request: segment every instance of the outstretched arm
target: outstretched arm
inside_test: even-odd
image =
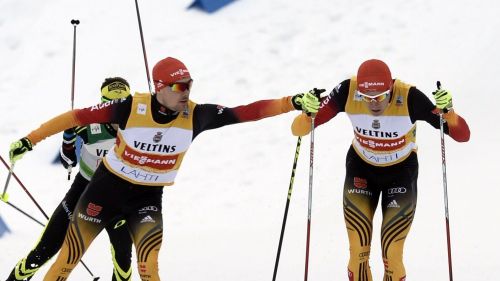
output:
[[[78,126],[85,126],[94,123],[113,123],[118,124],[129,116],[121,113],[126,109],[130,112],[130,105],[132,101],[131,97],[123,100],[114,100],[89,107],[81,109],[72,110],[55,117],[43,124],[37,129],[31,132],[27,137],[33,145],[50,136],[60,132],[66,129]]]
[[[45,138],[69,128],[87,125],[93,123],[115,123],[119,124],[128,117],[127,109],[129,113],[132,99],[130,97],[124,100],[115,100],[90,107],[81,109],[72,110],[57,116],[43,124],[37,129],[33,131],[25,137],[11,144],[9,153],[11,164],[18,160],[28,151],[32,150],[33,146]]]
[[[228,125],[259,120],[265,118],[274,116],[291,111],[295,109],[291,101],[292,97],[288,96],[280,99],[261,100],[252,103],[231,108],[213,104],[200,104],[195,106],[193,118],[194,118],[193,138],[203,131],[217,128]]]

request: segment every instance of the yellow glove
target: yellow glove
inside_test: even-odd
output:
[[[319,109],[320,105],[320,94],[324,92],[325,90],[324,89],[320,89],[314,88],[314,89],[309,91],[305,93],[301,93],[296,95],[292,98],[292,102],[294,106],[294,108],[298,110],[302,110],[304,112],[309,115],[317,113]]]
[[[432,93],[434,98],[436,102],[436,107],[441,110],[446,110],[446,111],[452,108],[453,106],[452,101],[452,97],[451,93],[446,90],[442,89],[438,89]]]

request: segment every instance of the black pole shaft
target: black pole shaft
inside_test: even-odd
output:
[[[34,218],[34,217],[30,215],[26,212],[22,210],[10,202],[7,202],[5,203],[9,205],[24,215],[29,218],[43,227],[45,227],[45,225],[38,220]]]
[[[441,148],[442,164],[443,186],[444,193],[445,215],[445,222],[446,228],[447,246],[448,262],[449,276],[449,281],[453,281],[452,261],[451,246],[451,242],[449,222],[448,198],[447,185],[446,161],[445,143],[444,128],[444,119],[443,114],[441,111],[439,115],[440,117],[440,132]],[[441,89],[441,82],[437,80],[436,84],[438,89]]]
[[[147,80],[150,93],[151,94],[153,93],[149,71],[148,63],[147,58],[146,50],[145,45],[143,32],[140,14],[138,2],[139,1],[135,0],[136,12],[137,13],[138,25],[140,33],[141,42],[142,46],[143,54],[145,65],[147,77]]]
[[[34,203],[41,212],[46,219],[48,220],[49,218],[47,215],[38,203],[27,189],[14,172],[11,173],[22,188]],[[7,169],[10,169],[7,163],[0,154],[0,159],[1,161]]]
[[[77,18],[76,20],[72,19],[71,22],[74,28],[73,37],[73,46],[72,67],[72,78],[71,99],[71,108],[73,111],[74,107],[74,93],[75,85],[76,53],[76,28],[79,23],[80,25],[80,21]],[[93,281],[97,281],[100,277],[95,277],[91,271],[85,263],[81,260],[80,261],[80,262],[94,279],[93,280]],[[71,180],[71,175],[72,168],[71,164],[68,168],[68,180]]]
[[[74,99],[75,79],[75,75],[76,55],[76,28],[79,23],[80,23],[79,20],[71,20],[71,24],[73,25],[73,45],[72,64],[72,77],[71,96],[71,109],[74,109]]]
[[[8,167],[9,171],[4,187],[3,192],[0,196],[2,196],[2,202],[4,199],[4,197],[7,198],[7,191],[10,181],[11,178],[13,173],[15,163],[12,163],[11,167],[9,169]],[[7,199],[4,200],[7,201]]]
[[[297,140],[293,165],[292,168],[291,176],[288,190],[286,204],[282,224],[279,242],[275,263],[273,275],[273,279],[271,280],[275,281],[276,279],[279,262],[282,244],[286,225],[288,211],[292,193],[295,175],[297,163],[299,155],[301,143],[301,137],[299,136]]]
[[[72,19],[71,23],[73,26],[73,45],[72,66],[72,76],[71,97],[71,110],[75,109],[74,108],[74,94],[75,84],[76,54],[76,27],[80,22],[81,21]],[[71,179],[72,167],[70,164],[67,169],[68,174],[67,175],[68,182]]]

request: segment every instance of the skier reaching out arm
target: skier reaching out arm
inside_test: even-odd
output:
[[[193,122],[194,130],[193,139],[200,133],[205,130],[213,129],[228,125],[258,120],[295,110],[317,110],[320,106],[313,100],[303,104],[302,99],[305,94],[301,93],[294,96],[289,96],[279,99],[263,100],[252,103],[231,108],[214,104],[195,104],[193,112],[194,124]],[[130,112],[132,104],[132,97],[113,100],[86,108],[69,111],[58,116],[41,125],[38,129],[33,131],[26,137],[12,144],[11,150],[12,160],[17,160],[21,158],[25,152],[32,150],[34,145],[41,141],[45,138],[69,128],[68,134],[72,128],[85,126],[94,123],[103,123],[118,124],[120,128],[125,128]],[[161,102],[156,99],[151,99],[151,107],[160,114],[152,116],[160,122],[168,123],[178,117],[178,113],[184,111],[184,106],[187,105],[187,97],[186,100],[181,102],[180,111],[169,110],[167,106],[163,106]],[[306,98],[312,99],[307,92]],[[67,161],[68,164],[73,165],[72,162]],[[71,149],[67,146],[62,148]]]
[[[344,217],[349,240],[350,257],[348,265],[348,276],[351,281],[372,280],[369,262],[374,215],[380,196],[383,217],[381,232],[382,255],[385,271],[383,280],[406,280],[406,273],[403,261],[403,252],[404,242],[409,232],[416,208],[417,194],[418,163],[416,150],[416,121],[420,120],[425,121],[435,128],[440,128],[439,111],[444,110],[444,132],[458,142],[467,142],[470,137],[469,127],[465,121],[451,106],[451,94],[445,90],[434,91],[435,105],[420,91],[415,87],[393,78],[388,66],[380,60],[372,59],[364,62],[360,65],[357,75],[340,83],[322,102],[315,119],[315,126],[319,126],[327,122],[341,112],[345,112],[351,121],[354,137],[347,154],[343,198]],[[305,113],[296,117],[292,125],[292,134],[300,136],[310,133],[310,118]]]
[[[52,281],[67,278],[93,240],[110,220],[118,215],[125,218],[135,246],[139,273],[143,281],[155,281],[160,280],[158,272],[158,255],[163,239],[162,204],[163,185],[173,185],[184,156],[195,137],[201,132],[227,125],[258,120],[288,112],[295,109],[315,113],[319,107],[319,101],[309,99],[310,94],[300,94],[279,99],[264,100],[237,107],[227,108],[211,104],[197,104],[189,99],[192,82],[191,76],[185,65],[177,59],[169,57],[157,63],[153,69],[154,95],[137,93],[132,97],[118,101],[116,100],[84,109],[74,110],[58,116],[44,124],[38,129],[11,145],[10,156],[11,161],[18,160],[37,143],[50,135],[71,127],[82,126],[92,123],[112,123],[118,125],[116,143],[104,158],[102,164],[98,167],[84,193],[80,198],[73,212],[74,214],[66,236],[66,240],[55,262],[50,269],[44,279]]]

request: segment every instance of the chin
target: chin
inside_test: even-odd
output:
[[[188,104],[180,104],[182,105],[178,105],[176,108],[176,111],[179,112],[184,111],[187,105]]]

